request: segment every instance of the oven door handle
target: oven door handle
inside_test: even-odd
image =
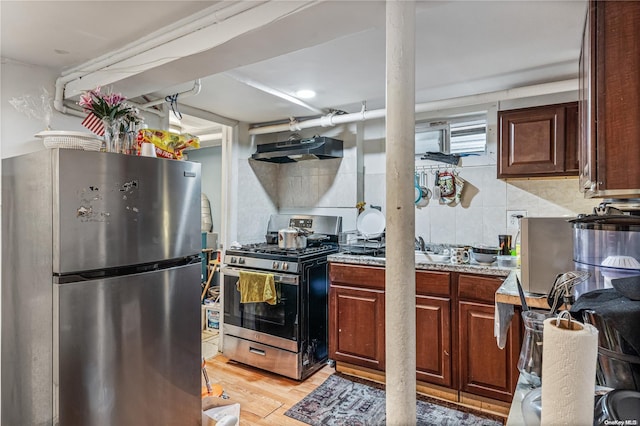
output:
[[[299,278],[297,275],[285,274],[279,274],[271,273],[274,277],[274,281],[277,283],[291,285],[299,285]],[[240,271],[248,271],[246,270],[225,266],[221,268],[222,273],[228,276],[240,277],[239,276]],[[260,271],[260,273],[270,273],[268,272]]]

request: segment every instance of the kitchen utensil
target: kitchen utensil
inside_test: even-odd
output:
[[[298,228],[292,227],[284,229],[280,229],[278,232],[278,244],[279,248],[289,250],[293,250],[306,248],[307,244],[307,238],[305,234]]]
[[[551,309],[550,312],[555,314],[563,303],[567,309],[572,305],[574,301],[573,288],[577,285],[587,280],[591,274],[586,271],[571,271],[557,275],[551,288],[547,296],[548,303]]]
[[[309,247],[313,247],[321,245],[324,242],[329,240],[329,236],[325,234],[317,234],[313,233],[306,236],[307,238],[307,246]]]
[[[424,171],[422,173],[422,182],[421,187],[423,194],[423,198],[430,199],[432,195],[431,189],[429,188],[428,181],[428,173]]]
[[[420,201],[421,201],[422,197],[422,193],[418,180],[418,173],[415,173],[414,178],[414,202],[417,206]]]
[[[420,183],[419,187],[421,192],[421,196],[420,201],[416,203],[417,207],[421,208],[427,206],[430,198],[431,198],[431,192],[428,188],[427,178],[427,174],[425,172],[421,172],[420,177]]]
[[[441,195],[440,191],[439,182],[439,171],[436,170],[435,172],[434,187],[432,193],[432,199],[435,200],[439,200]]]
[[[524,311],[529,311],[529,308],[527,304],[523,289],[522,288],[519,278],[518,277],[516,273],[515,277],[516,279],[516,283],[521,303],[522,309]]]
[[[356,223],[356,229],[362,236],[368,239],[375,239],[381,237],[386,225],[385,215],[379,210],[370,207],[364,210],[358,217]]]

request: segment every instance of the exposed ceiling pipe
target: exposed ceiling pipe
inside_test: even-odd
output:
[[[578,90],[578,79],[571,79],[562,81],[540,84],[459,97],[416,104],[415,114],[442,109],[476,105],[507,100]],[[386,109],[381,109],[366,111],[364,109],[359,112],[339,115],[333,113],[317,118],[299,122],[293,121],[289,123],[250,128],[248,134],[253,135],[268,134],[287,131],[297,131],[310,128],[335,126],[335,125],[382,118],[386,117]]]

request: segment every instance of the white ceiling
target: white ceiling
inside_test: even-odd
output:
[[[305,101],[320,110],[338,109],[350,112],[359,111],[364,100],[370,109],[383,107],[385,94],[385,3],[381,1],[331,1],[300,2],[300,9],[272,22],[264,22],[214,47],[180,58],[180,50],[176,50],[176,59],[112,84],[115,89],[132,98],[142,95],[153,98],[191,89],[195,79],[201,78],[202,90],[197,96],[179,98],[179,103],[235,120],[256,123],[284,120],[290,117],[317,116],[315,112],[253,87],[264,86],[290,95],[300,88],[313,88],[318,97]],[[586,1],[524,1],[418,1],[416,18],[416,102],[449,98],[576,77]],[[5,58],[53,68],[59,73],[81,65],[206,8],[224,8],[234,2],[172,1],[13,1],[1,0],[1,56]],[[252,2],[256,7],[268,2]]]

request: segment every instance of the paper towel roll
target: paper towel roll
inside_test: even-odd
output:
[[[569,329],[567,319],[550,318],[544,321],[543,338],[542,387],[542,397],[541,425],[593,425],[594,401],[598,340],[598,332],[596,328],[590,325],[577,322],[572,323],[574,329]],[[560,320],[560,326],[555,325]]]

